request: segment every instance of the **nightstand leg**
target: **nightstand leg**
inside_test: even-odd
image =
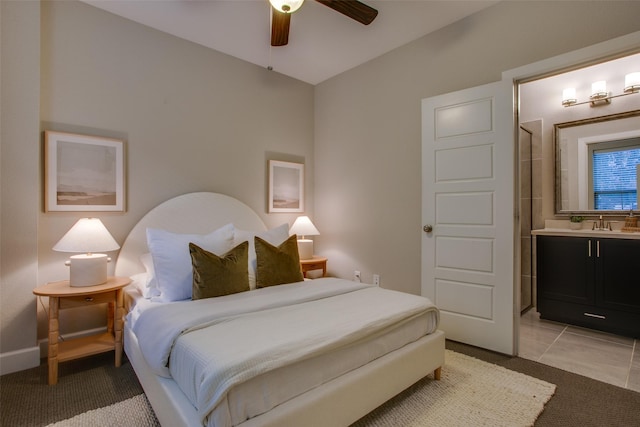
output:
[[[49,297],[49,326],[48,349],[48,384],[53,385],[57,383],[58,375],[58,348],[59,326],[58,314],[59,314],[59,297]]]
[[[123,334],[124,304],[123,297],[124,293],[122,289],[118,289],[116,292],[116,306],[114,322],[115,355],[115,366],[120,368],[121,364],[123,346]]]
[[[113,301],[108,303],[107,320],[107,331],[112,334],[114,333],[114,328],[115,310],[114,308],[115,304]]]

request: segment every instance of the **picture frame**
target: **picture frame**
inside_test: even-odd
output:
[[[268,211],[272,213],[304,212],[304,164],[273,160],[269,160],[269,184]]]
[[[125,212],[125,206],[124,142],[117,139],[45,130],[44,158],[45,196],[45,212],[65,211],[70,212],[85,212],[98,211]]]

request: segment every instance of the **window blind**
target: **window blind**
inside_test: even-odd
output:
[[[637,198],[636,164],[640,164],[640,147],[614,150],[594,150],[592,159],[594,200],[595,209],[614,209],[619,210],[638,209]]]

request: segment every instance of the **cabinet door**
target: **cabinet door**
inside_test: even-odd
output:
[[[591,239],[586,238],[537,236],[537,292],[540,306],[540,299],[550,299],[581,304],[593,304],[595,299],[594,266],[594,244]]]
[[[627,311],[640,314],[640,240],[630,239],[599,239],[596,243],[596,304],[601,307]]]

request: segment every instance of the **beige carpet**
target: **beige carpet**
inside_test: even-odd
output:
[[[441,381],[435,381],[430,378],[425,378],[354,424],[358,427],[371,426],[381,427],[464,426],[484,426],[499,427],[532,426],[547,402],[555,393],[555,385],[447,349]],[[159,425],[144,395],[139,395],[119,403],[84,413],[70,419],[49,425],[50,427],[127,426],[145,427]]]

